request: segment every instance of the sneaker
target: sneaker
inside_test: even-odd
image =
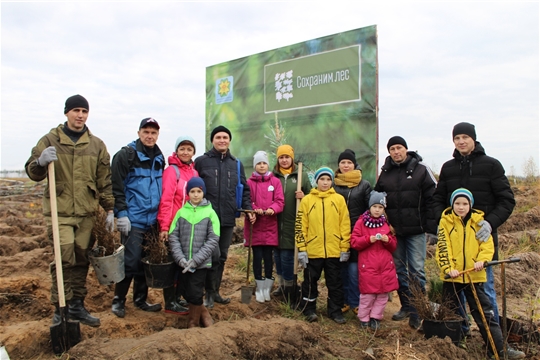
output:
[[[343,314],[344,313],[347,312],[350,308],[351,307],[347,304],[345,304],[342,308],[341,310]]]
[[[405,319],[410,316],[410,311],[400,310],[394,314],[393,315],[391,319],[394,321],[400,321]]]
[[[361,320],[360,324],[361,328],[367,329],[370,325],[370,322],[362,322]]]
[[[333,320],[337,323],[339,324],[343,324],[346,323],[346,319],[340,314],[335,316],[331,319]]]
[[[507,349],[507,357],[509,360],[516,359],[521,359],[525,358],[525,353],[522,353],[524,352],[511,348],[513,347],[508,346]]]
[[[421,319],[417,317],[410,317],[409,320],[409,326],[414,329],[416,330],[420,330],[422,323]]]
[[[375,331],[379,329],[380,327],[380,320],[373,318],[371,318],[369,324],[370,328]]]
[[[318,321],[318,318],[316,314],[314,313],[310,313],[305,315],[306,319],[306,321],[310,323]]]

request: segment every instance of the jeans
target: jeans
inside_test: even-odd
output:
[[[276,273],[282,276],[285,281],[290,281],[294,280],[294,249],[284,249],[274,248],[274,260],[276,267]]]
[[[485,284],[484,282],[484,290],[490,301],[493,309],[494,315],[493,317],[496,322],[499,323],[499,314],[496,293],[494,283],[493,267],[491,266],[486,268],[487,280]]]
[[[426,236],[424,232],[423,234],[409,235],[405,236],[397,235],[397,247],[393,255],[399,282],[398,294],[400,299],[402,310],[410,312],[413,319],[418,317],[416,310],[409,302],[411,294],[409,288],[409,281],[412,280],[416,281],[422,290],[425,291],[426,278],[425,273],[424,266],[426,255]]]
[[[360,294],[359,290],[358,269],[358,262],[348,262],[343,264],[347,271],[345,277],[345,271],[342,271],[342,277],[344,288],[344,302],[349,305],[353,309],[359,306],[359,300]]]

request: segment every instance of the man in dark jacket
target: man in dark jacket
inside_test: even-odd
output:
[[[157,312],[161,310],[161,304],[147,304],[148,289],[141,261],[144,254],[143,246],[146,242],[146,237],[153,233],[157,234],[157,214],[162,191],[162,175],[165,163],[163,154],[156,143],[160,128],[158,122],[152,118],[146,118],[141,121],[138,133],[139,138],[118,151],[113,158],[112,165],[112,184],[115,201],[114,211],[117,218],[117,227],[121,234],[122,242],[124,246],[125,278],[115,286],[115,294],[112,304],[112,312],[117,316],[123,318],[125,314],[125,300],[133,278],[133,299],[135,306],[145,311]]]
[[[213,261],[211,270],[207,272],[205,303],[206,307],[212,308],[214,303],[226,304],[230,303],[230,298],[223,298],[219,293],[225,262],[226,262],[236,220],[237,205],[236,200],[236,189],[239,177],[243,186],[242,203],[242,209],[251,210],[250,190],[247,184],[243,165],[240,161],[240,175],[237,169],[237,159],[231,155],[229,148],[232,137],[231,132],[225,126],[218,126],[212,130],[210,138],[213,148],[195,160],[195,168],[205,183],[206,189],[206,199],[210,201],[220,220],[220,235],[219,246],[220,254],[219,261]],[[255,222],[255,214],[248,213],[251,222]]]
[[[515,199],[503,167],[499,161],[486,155],[483,147],[476,139],[475,128],[473,124],[463,122],[455,125],[452,132],[455,149],[453,155],[454,159],[450,160],[443,164],[440,173],[439,182],[434,196],[435,214],[438,220],[449,203],[450,195],[458,188],[465,188],[471,191],[474,197],[474,208],[484,212],[484,220],[481,224],[482,228],[476,233],[476,238],[481,241],[486,241],[492,234],[495,246],[494,260],[498,259],[498,239],[497,228],[507,220],[515,206]],[[499,318],[492,267],[486,268],[487,276],[487,281],[484,286],[494,309],[494,319],[498,322]]]
[[[48,164],[54,162],[56,184],[49,184],[44,193],[43,200],[43,208],[48,234],[52,235],[52,226],[49,187],[53,185],[57,190],[57,209],[65,296],[69,318],[94,327],[100,326],[100,319],[91,315],[84,307],[84,300],[87,294],[86,281],[89,266],[88,251],[93,245],[91,234],[95,219],[94,214],[100,204],[107,213],[107,230],[114,231],[113,197],[111,181],[110,157],[104,142],[91,133],[85,124],[89,114],[89,103],[82,95],[73,95],[66,100],[64,111],[67,121],[53,129],[39,140],[25,166],[29,178],[35,181],[41,181],[48,177]],[[61,322],[59,304],[55,261],[50,266],[52,280],[51,293],[51,301],[56,307],[53,318],[53,325]]]
[[[402,308],[392,316],[392,320],[398,321],[409,317],[409,325],[413,328],[417,329],[422,325],[415,308],[410,303],[409,299],[411,295],[409,283],[413,278],[423,290],[425,287],[426,280],[424,266],[426,254],[426,233],[434,234],[436,230],[436,222],[432,211],[433,207],[432,200],[436,185],[436,181],[431,171],[422,161],[421,156],[414,152],[407,150],[407,142],[400,136],[394,136],[388,140],[387,148],[391,156],[387,157],[374,190],[387,193],[387,206],[386,210],[389,222],[395,230],[398,242],[396,250],[393,255],[398,276],[399,286],[398,293]]]

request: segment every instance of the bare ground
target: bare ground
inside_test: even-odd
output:
[[[421,359],[484,359],[485,353],[479,332],[474,329],[472,338],[466,341],[467,350],[454,346],[449,339],[432,338],[427,341],[421,332],[411,331],[406,321],[396,322],[390,320],[391,314],[399,309],[398,299],[388,303],[381,329],[375,333],[360,329],[358,321],[351,311],[345,314],[348,321],[345,325],[337,325],[325,316],[324,281],[320,286],[322,295],[319,299],[319,323],[307,324],[298,312],[290,311],[276,299],[264,304],[258,304],[254,300],[248,305],[240,302],[240,288],[245,282],[245,274],[240,271],[247,254],[243,247],[236,247],[231,253],[225,272],[222,293],[232,298],[232,302],[225,306],[217,304],[211,312],[216,324],[209,328],[186,329],[188,317],[159,313],[147,313],[134,308],[129,294],[125,319],[119,319],[110,312],[114,286],[99,285],[94,270],[90,270],[88,281],[89,294],[85,302],[88,310],[101,319],[102,324],[98,329],[81,325],[83,341],[63,355],[61,359]],[[53,261],[52,244],[47,236],[41,213],[41,186],[28,182],[0,181],[0,298],[0,343],[6,347],[11,359],[56,359],[51,350],[49,329],[53,308],[49,300],[50,279],[49,264]],[[528,207],[525,213],[514,214],[500,230],[501,253],[506,257],[519,255],[521,262],[507,265],[505,281],[508,319],[517,321],[522,329],[509,337],[513,346],[526,352],[529,359],[540,359],[540,350],[538,333],[540,304],[538,292],[540,288],[540,256],[537,251],[540,240],[540,207],[538,203],[538,187],[514,188],[519,205]],[[162,290],[150,289],[149,299],[153,302],[162,302]],[[500,266],[495,269],[497,289],[501,290]]]

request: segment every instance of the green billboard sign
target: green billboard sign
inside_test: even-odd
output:
[[[376,178],[378,81],[377,74],[377,35],[376,26],[370,26],[291,45],[207,67],[206,72],[206,131],[208,135],[215,126],[223,125],[230,129],[233,135],[230,147],[232,154],[240,158],[246,167],[246,175],[249,176],[254,153],[262,149],[268,153],[272,169],[276,161],[275,152],[278,145],[289,144],[295,149],[295,161],[301,161],[310,172],[324,165],[337,170],[338,155],[346,149],[355,151],[357,162],[362,168],[362,176],[373,184]],[[207,135],[206,149],[212,147]]]

